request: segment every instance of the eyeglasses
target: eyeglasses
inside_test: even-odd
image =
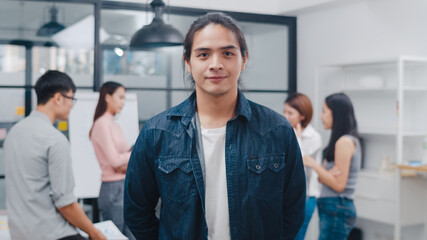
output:
[[[62,96],[68,99],[71,99],[73,104],[74,105],[75,105],[78,99],[73,97],[68,96],[62,93],[61,94]]]

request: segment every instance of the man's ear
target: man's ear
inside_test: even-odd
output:
[[[185,66],[188,72],[191,73],[191,67],[189,63],[189,60],[186,60],[184,53],[183,56],[183,60],[185,64]]]
[[[245,53],[247,54],[243,57],[242,58],[243,62],[242,66],[241,71],[245,70],[248,58],[248,52]]]
[[[61,103],[63,97],[62,97],[61,93],[57,92],[56,92],[51,99],[55,104],[60,104],[60,101]]]

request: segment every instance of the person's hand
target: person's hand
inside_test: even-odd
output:
[[[315,159],[308,155],[304,155],[306,156],[303,156],[303,162],[304,166],[309,167],[313,167],[316,163]]]
[[[329,170],[329,174],[330,172],[332,175],[336,177],[340,175],[341,173],[342,172],[338,169],[339,168],[335,166]]]
[[[97,229],[96,228],[93,232],[93,233],[90,234],[89,237],[90,240],[107,240],[106,236],[103,234]]]
[[[127,164],[123,164],[125,165],[122,165],[118,167],[115,168],[115,171],[119,173],[126,173],[127,169]]]

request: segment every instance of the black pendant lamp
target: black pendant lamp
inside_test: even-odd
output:
[[[162,0],[153,0],[150,5],[154,12],[154,18],[151,24],[144,26],[135,33],[132,37],[130,43],[130,48],[133,50],[162,47],[174,46],[178,46],[183,44],[184,38],[180,32],[171,25],[167,24],[163,21],[163,16],[165,5]]]
[[[37,36],[48,37],[49,37],[58,32],[66,28],[65,27],[65,26],[57,22],[57,17],[58,9],[54,6],[52,6],[49,11],[51,15],[51,21],[41,26],[37,32]]]

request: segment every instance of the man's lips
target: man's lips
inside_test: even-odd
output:
[[[221,80],[227,77],[225,76],[209,76],[211,77],[206,77],[206,79],[213,80],[213,81],[217,80]]]

